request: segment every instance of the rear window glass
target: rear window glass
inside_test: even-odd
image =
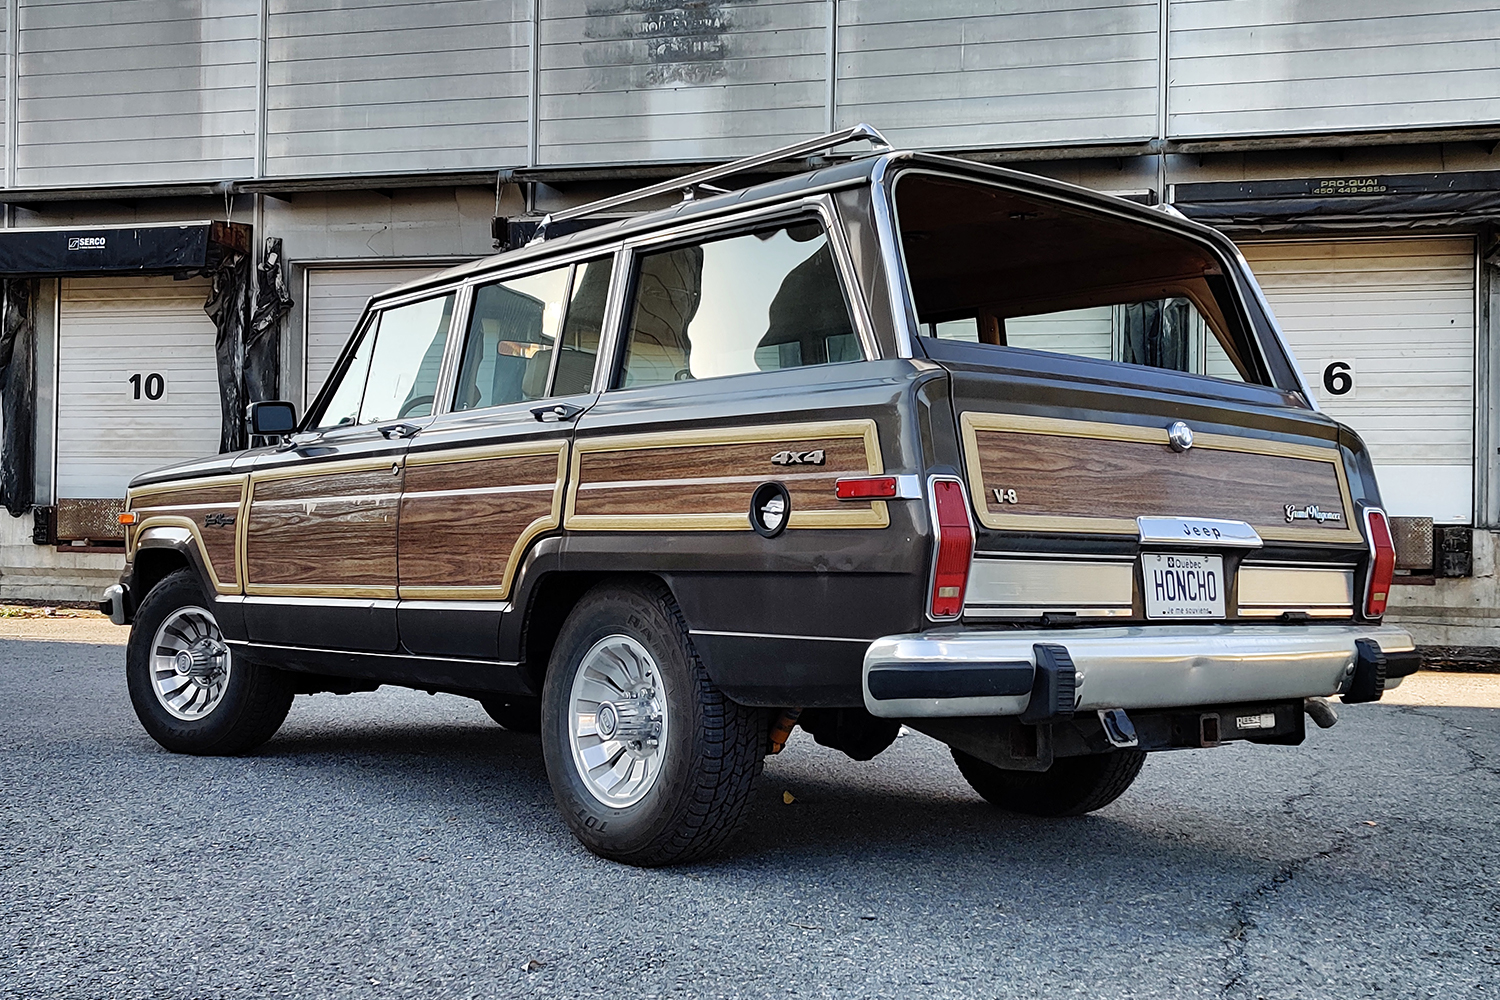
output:
[[[932,338],[1042,351],[1171,370],[1237,381],[1266,382],[1217,259],[1196,242],[1152,227],[1027,198],[994,186],[917,174],[901,178],[896,194],[903,246],[922,333]]]

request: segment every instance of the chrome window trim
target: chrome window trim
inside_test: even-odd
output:
[[[895,331],[898,358],[909,359],[915,357],[915,331],[917,327],[914,299],[896,227],[894,185],[887,182],[887,175],[893,164],[904,157],[900,154],[887,154],[877,160],[870,174],[871,199],[877,237],[887,267],[887,289]]]

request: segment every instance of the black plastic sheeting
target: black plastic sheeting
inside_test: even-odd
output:
[[[9,278],[3,281],[3,314],[0,318],[0,492],[0,503],[13,515],[18,517],[31,509],[35,491],[34,468],[36,330],[34,305],[39,291],[35,279]]]
[[[1190,218],[1224,230],[1261,233],[1378,230],[1459,226],[1468,227],[1500,220],[1500,171],[1463,172],[1176,185],[1173,206]]]

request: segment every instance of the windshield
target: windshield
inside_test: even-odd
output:
[[[896,186],[897,213],[921,334],[932,338],[1064,354],[1129,365],[1140,365],[1235,381],[1270,384],[1218,259],[1199,242],[1158,228],[1021,195],[998,186],[914,172],[903,176]]]

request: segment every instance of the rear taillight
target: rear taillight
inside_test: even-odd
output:
[[[1366,532],[1371,554],[1369,574],[1367,578],[1365,612],[1368,618],[1379,618],[1384,614],[1395,567],[1395,550],[1387,518],[1382,510],[1375,508],[1367,508],[1364,515]]]
[[[931,503],[937,535],[937,546],[929,608],[932,619],[953,619],[961,616],[974,545],[974,533],[966,493],[961,482],[955,479],[933,478],[931,482]]]

